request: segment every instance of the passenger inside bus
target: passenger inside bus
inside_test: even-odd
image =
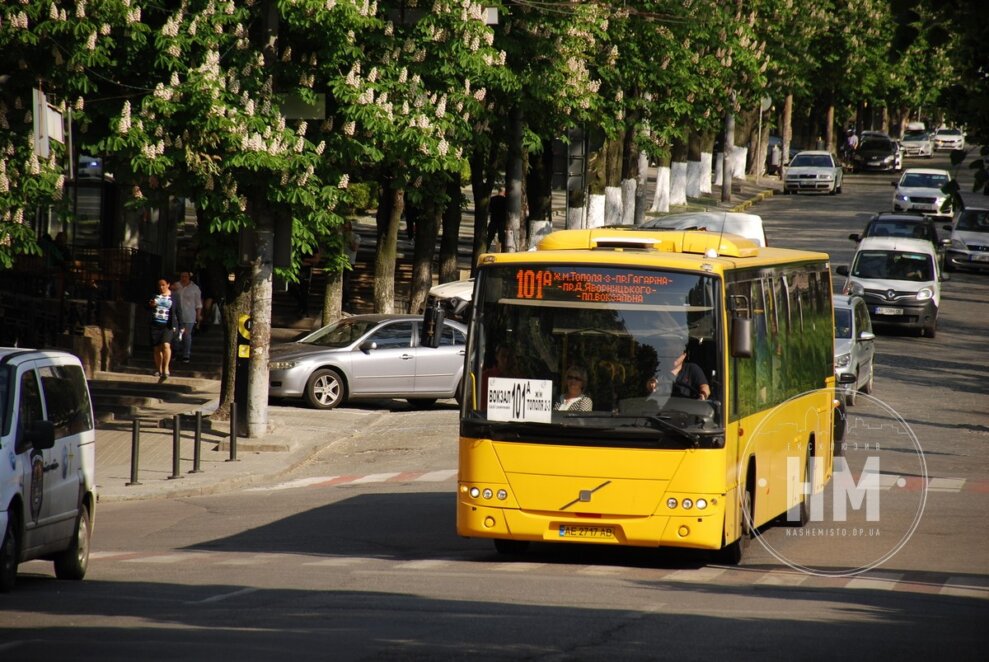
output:
[[[660,359],[660,365],[656,375],[647,382],[648,398],[655,399],[660,399],[664,402],[670,397],[676,397],[706,400],[710,398],[711,390],[703,370],[696,364],[686,360],[686,341],[677,340],[666,345]]]

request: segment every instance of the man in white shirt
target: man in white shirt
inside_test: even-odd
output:
[[[183,363],[189,363],[191,359],[192,331],[202,319],[202,297],[200,288],[192,281],[190,272],[185,271],[180,273],[180,279],[174,295],[178,303],[178,312],[179,326],[178,345],[181,350],[181,359]]]

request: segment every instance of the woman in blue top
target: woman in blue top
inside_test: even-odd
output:
[[[155,368],[155,376],[159,377],[159,382],[163,382],[169,377],[169,366],[171,358],[171,343],[178,326],[175,301],[171,294],[169,281],[161,277],[158,282],[159,292],[149,300],[149,306],[152,311],[150,327],[150,338],[153,351],[153,357]]]

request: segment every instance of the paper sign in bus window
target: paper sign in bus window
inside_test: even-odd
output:
[[[552,414],[552,382],[548,380],[520,379],[492,377],[488,383],[487,418],[492,421],[516,421],[550,423]]]

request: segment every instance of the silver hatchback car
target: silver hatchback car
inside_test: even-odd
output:
[[[277,398],[302,398],[311,406],[318,409],[331,409],[348,400],[392,398],[405,398],[412,406],[429,407],[439,398],[459,398],[463,374],[467,327],[457,321],[445,320],[439,348],[421,346],[419,340],[422,317],[413,315],[376,314],[346,317],[319,329],[295,341],[272,346],[269,361],[269,396]]]
[[[854,406],[858,392],[869,394],[873,391],[874,375],[875,335],[873,331],[868,307],[862,297],[854,295],[834,295],[835,337],[835,353],[834,362],[839,394],[843,395],[845,403],[849,406]]]

